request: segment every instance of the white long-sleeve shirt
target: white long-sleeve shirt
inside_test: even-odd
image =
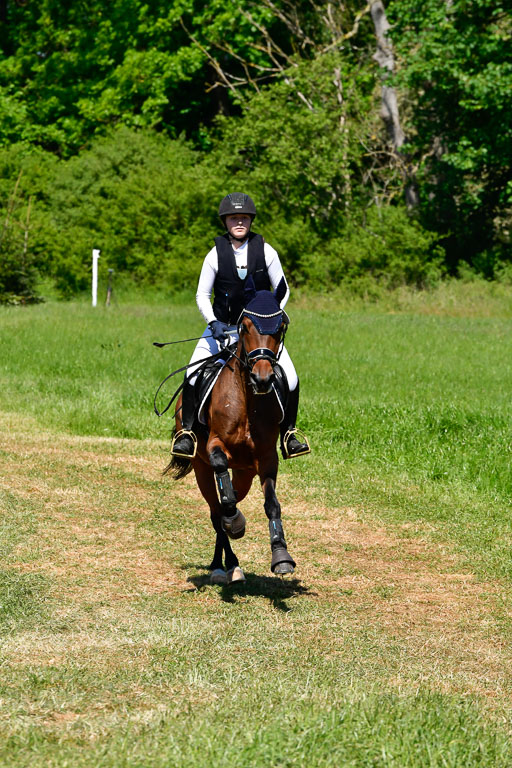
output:
[[[209,323],[216,319],[212,308],[211,297],[218,269],[218,259],[217,250],[215,245],[205,257],[200,275],[196,295],[197,305],[206,322]],[[271,286],[274,291],[284,275],[277,251],[265,241],[264,246],[265,261]],[[248,240],[238,249],[234,249],[234,253],[237,269],[241,270],[247,267]],[[288,300],[290,291],[287,284],[287,291],[280,305],[283,309]]]

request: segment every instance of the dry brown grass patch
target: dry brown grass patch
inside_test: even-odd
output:
[[[0,457],[1,486],[34,503],[40,520],[36,534],[19,542],[8,563],[22,572],[41,572],[52,576],[59,604],[56,613],[85,617],[86,606],[106,602],[113,617],[136,599],[149,595],[180,595],[193,588],[187,578],[186,551],[201,536],[211,556],[214,541],[205,504],[191,476],[177,484],[160,475],[166,458],[163,449],[150,442],[141,457],[141,442],[46,435],[12,429],[1,437],[1,447],[11,455]],[[342,615],[354,633],[372,626],[404,650],[404,673],[391,673],[399,687],[405,680],[425,678],[442,689],[477,692],[492,696],[498,691],[510,696],[512,652],[502,636],[494,608],[505,591],[502,585],[482,581],[462,569],[455,553],[408,526],[388,528],[371,521],[364,509],[336,508],[307,504],[296,497],[289,478],[281,477],[279,491],[290,549],[299,564],[297,575],[309,589],[310,598],[336,616]],[[234,546],[244,567],[251,563],[266,576],[270,561],[267,525],[260,491],[256,484],[242,506],[249,523],[247,538]],[[69,636],[36,655],[43,664],[78,652],[99,663],[108,651],[111,664],[125,664],[134,651],[115,648],[115,636],[103,642],[97,632],[80,631],[75,650]],[[154,546],[158,530],[145,525],[155,510],[186,517],[187,522],[167,534],[176,539],[181,560],[173,561]],[[27,651],[19,656],[28,664],[41,638],[37,633],[23,638]],[[324,653],[338,653],[343,643],[335,637],[324,639]],[[205,606],[219,604],[216,591],[200,596]],[[21,647],[9,644],[10,659]],[[312,618],[311,642],[318,631]]]

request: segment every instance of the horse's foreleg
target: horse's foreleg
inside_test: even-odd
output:
[[[252,485],[252,482],[256,473],[255,469],[251,468],[252,469],[234,469],[232,472],[232,482],[235,492],[237,503],[241,502],[248,494]]]
[[[210,509],[210,516],[211,522],[216,534],[215,550],[212,562],[209,567],[211,571],[224,570],[223,561],[223,551],[225,554],[225,562],[226,572],[239,565],[238,560],[231,548],[230,542],[222,528],[221,521],[221,508],[218,499],[212,470],[208,465],[196,461],[194,464],[194,469],[198,486]]]
[[[218,489],[222,513],[221,518],[222,527],[229,537],[235,539],[243,537],[245,530],[246,521],[241,512],[236,507],[236,496],[228,469],[228,460],[226,455],[220,447],[216,446],[209,455],[210,463],[214,471]]]
[[[265,512],[269,520],[270,543],[272,554],[271,568],[272,572],[281,575],[293,573],[296,563],[288,552],[281,517],[281,508],[275,492],[275,476],[267,476],[262,483],[262,487],[265,499],[264,504]]]

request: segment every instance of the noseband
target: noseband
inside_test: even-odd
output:
[[[246,361],[251,372],[256,363],[261,360],[267,360],[273,368],[277,361],[280,353],[280,349],[278,355],[268,348],[264,347],[255,349],[248,353],[245,351],[245,347],[243,347],[245,352]]]

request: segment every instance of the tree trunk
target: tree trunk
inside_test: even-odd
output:
[[[394,149],[397,155],[405,141],[405,136],[400,124],[398,104],[395,88],[386,83],[387,79],[394,73],[395,65],[392,44],[388,34],[390,27],[382,0],[373,0],[370,10],[374,26],[377,42],[377,50],[373,57],[383,71],[381,95],[381,116],[385,123]],[[418,195],[413,180],[404,167],[405,193],[406,203],[410,208],[418,204]],[[403,156],[402,161],[407,160]]]
[[[345,209],[349,209],[351,197],[351,180],[349,167],[348,154],[349,143],[348,134],[346,123],[346,108],[343,90],[343,86],[340,68],[335,68],[334,73],[334,78],[333,82],[336,88],[337,94],[338,107],[340,115],[339,120],[339,129],[342,135],[342,169],[341,171],[343,179],[343,202]]]

